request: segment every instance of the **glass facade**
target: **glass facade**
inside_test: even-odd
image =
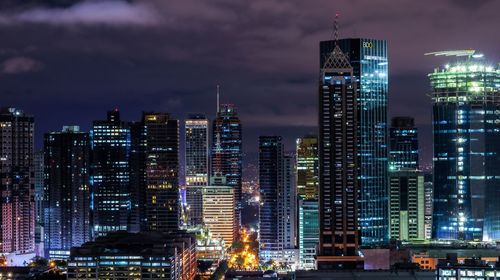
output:
[[[230,104],[222,104],[218,109],[217,115],[213,122],[211,160],[211,176],[221,176],[226,177],[227,184],[235,189],[236,205],[236,211],[237,225],[240,226],[241,217],[242,173],[242,126],[235,107]]]
[[[315,264],[316,248],[319,242],[319,212],[318,194],[319,176],[318,142],[317,136],[309,135],[297,139],[296,144],[296,176],[298,207],[298,235],[299,257],[299,268],[309,270],[315,268]]]
[[[44,207],[45,211],[44,234],[44,249],[46,258],[57,258],[62,254],[58,251],[64,252],[68,255],[71,248],[82,244],[90,240],[90,227],[89,223],[90,201],[89,179],[90,147],[89,133],[80,132],[78,127],[64,127],[62,132],[54,132],[45,134],[44,141],[44,152],[45,156],[44,165],[44,188],[45,192]],[[50,253],[57,252],[57,256]]]
[[[206,119],[205,115],[197,114],[189,115],[185,122],[185,181],[187,186],[194,186],[192,185],[205,186],[208,184],[208,142],[208,119]]]
[[[500,70],[490,65],[481,59],[467,56],[461,61],[438,68],[432,73],[428,75],[432,86],[434,153],[433,161],[434,167],[434,200],[433,237],[439,239],[482,240],[500,240],[500,204],[496,201],[500,195],[500,134]]]
[[[108,112],[107,120],[98,121],[94,121],[92,129],[90,133],[91,139],[92,154],[91,173],[90,181],[91,189],[91,201],[90,205],[92,212],[93,224],[92,231],[93,237],[103,236],[110,232],[121,230],[129,231],[129,223],[131,215],[131,208],[130,175],[129,159],[131,144],[131,136],[129,127],[127,123],[121,121],[119,112],[117,109]]]
[[[389,165],[389,171],[396,171],[404,169],[410,169],[415,170],[419,169],[418,139],[418,131],[414,124],[414,119],[410,117],[396,117],[392,118],[390,132],[390,142]]]
[[[387,41],[382,40],[362,38],[354,39],[340,39],[338,43],[342,51],[347,54],[350,63],[353,68],[353,73],[357,80],[358,102],[359,111],[358,122],[358,147],[360,200],[359,224],[361,228],[362,245],[373,245],[387,242],[389,237],[388,218],[388,198],[387,187],[388,165],[387,124],[388,75]],[[320,42],[320,66],[324,65],[326,59],[335,47],[335,40]]]
[[[299,255],[300,269],[309,270],[313,270],[316,266],[315,264],[316,248],[319,242],[319,206],[317,200],[305,200],[299,199]]]

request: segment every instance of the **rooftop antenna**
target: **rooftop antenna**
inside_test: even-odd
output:
[[[217,84],[217,94],[216,92],[217,96],[217,113],[221,112],[220,111],[220,86],[221,85]]]
[[[338,11],[335,15],[334,24],[334,40],[336,45],[338,45],[339,33],[339,25],[338,21],[339,15]]]

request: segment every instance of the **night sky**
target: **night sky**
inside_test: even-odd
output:
[[[18,0],[0,0],[0,106],[14,106],[36,115],[37,147],[41,148],[43,132],[58,130],[64,125],[76,124],[88,131],[92,120],[105,118],[107,109],[119,108],[125,120],[138,120],[142,110],[167,111],[182,120],[189,112],[202,112],[213,118],[216,108],[215,87],[221,83],[221,102],[234,104],[238,107],[244,130],[244,146],[248,161],[255,160],[258,136],[267,134],[284,135],[287,150],[293,149],[294,139],[303,134],[316,131],[317,108],[317,89],[319,70],[319,41],[332,39],[334,14],[340,12],[340,37],[370,37],[389,40],[389,116],[404,114],[414,116],[421,131],[421,147],[424,163],[430,163],[432,149],[430,132],[431,110],[427,73],[435,67],[445,63],[447,59],[423,56],[424,52],[454,49],[477,49],[493,62],[500,62],[500,0],[421,0],[270,1],[138,0],[134,1]]]

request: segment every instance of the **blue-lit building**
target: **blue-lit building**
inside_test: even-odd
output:
[[[92,159],[90,171],[91,197],[92,230],[93,237],[103,236],[110,232],[121,230],[129,231],[130,227],[131,210],[132,206],[130,184],[130,170],[129,161],[131,145],[131,138],[130,129],[127,123],[120,120],[120,112],[116,109],[107,113],[107,120],[94,121],[90,134],[91,138],[91,159]]]
[[[338,40],[339,47],[346,54],[353,69],[353,74],[357,79],[358,103],[359,110],[358,123],[358,143],[360,200],[359,225],[361,229],[362,245],[372,245],[387,242],[389,237],[388,218],[388,198],[387,187],[388,165],[387,112],[388,88],[388,66],[387,41],[383,40],[363,38]],[[335,48],[335,40],[320,42],[320,66],[324,65],[326,59]]]
[[[398,171],[404,169],[408,169],[415,170],[419,169],[418,137],[418,131],[414,124],[414,119],[410,117],[395,117],[391,119],[390,136],[389,168],[390,171]]]
[[[241,219],[242,169],[242,126],[236,110],[235,106],[231,104],[220,104],[216,117],[213,121],[211,159],[211,176],[222,176],[226,177],[227,185],[233,187],[235,191],[236,203],[236,210],[237,224],[239,228]]]
[[[63,127],[62,132],[52,132],[44,135],[44,197],[43,201],[44,215],[44,255],[49,258],[66,258],[69,254],[71,247],[78,246],[90,240],[90,194],[89,185],[90,141],[88,133],[79,131],[79,127],[75,126]]]
[[[316,248],[319,242],[319,204],[317,200],[304,200],[299,198],[298,205],[299,213],[298,211],[299,229],[298,237],[299,253],[299,266],[301,269],[308,270],[315,269],[316,265],[315,264]]]
[[[278,136],[259,136],[259,184],[261,203],[259,210],[260,240],[260,250],[259,255],[261,261],[266,261],[273,260],[283,262],[292,262],[295,246],[295,211],[296,200],[293,167],[293,158],[284,155],[282,137]]]
[[[500,204],[498,200],[500,194],[500,68],[483,60],[482,56],[471,54],[459,57],[457,61],[438,68],[428,75],[432,86],[434,153],[433,159],[434,169],[434,197],[433,238],[444,240],[500,240]]]

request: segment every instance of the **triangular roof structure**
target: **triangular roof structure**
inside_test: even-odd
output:
[[[342,51],[336,42],[336,45],[334,49],[327,58],[322,68],[322,70],[331,69],[347,69],[352,70],[352,67],[346,54],[342,52]]]

